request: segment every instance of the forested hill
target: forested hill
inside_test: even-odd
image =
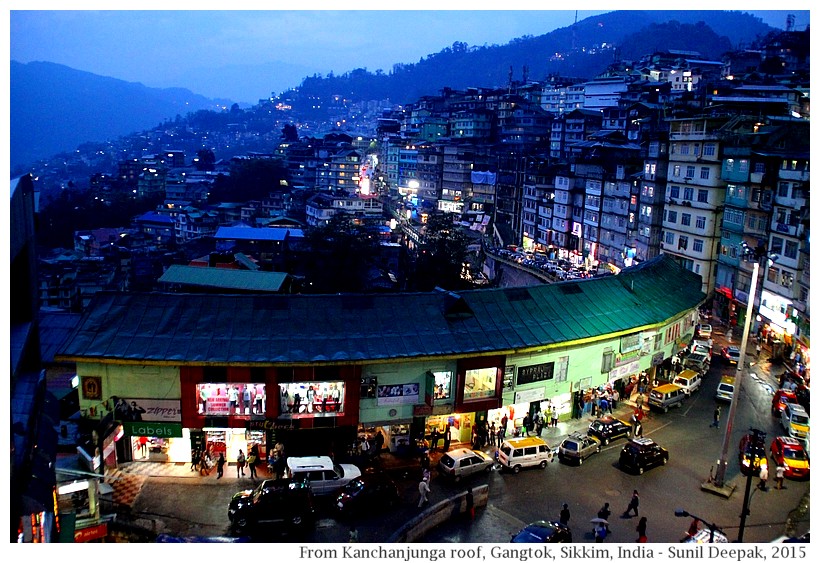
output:
[[[511,72],[513,80],[523,80],[526,67],[526,77],[531,80],[541,80],[552,74],[590,79],[601,73],[616,60],[637,59],[654,51],[671,50],[696,51],[709,60],[719,60],[722,54],[731,50],[748,47],[775,30],[751,14],[734,11],[617,11],[580,20],[575,25],[555,30],[544,35],[517,38],[504,45],[471,46],[457,41],[452,46],[413,63],[396,63],[390,73],[359,68],[339,75],[305,77],[299,89],[300,96],[318,96],[341,95],[353,99],[389,99],[397,104],[411,102],[424,95],[436,94],[445,86],[455,89],[471,87],[496,87],[509,83]]]

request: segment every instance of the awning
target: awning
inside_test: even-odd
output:
[[[733,297],[732,289],[722,286],[716,288],[715,292],[721,294],[730,299],[734,298]]]

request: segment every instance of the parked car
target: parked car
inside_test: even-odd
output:
[[[727,346],[722,349],[721,354],[722,357],[727,363],[735,365],[740,361],[740,348],[736,346]]]
[[[673,383],[681,387],[686,395],[689,395],[700,388],[703,380],[703,375],[699,372],[687,369],[674,376]]]
[[[439,461],[438,468],[440,474],[447,477],[451,478],[457,482],[464,478],[480,472],[489,472],[495,463],[494,459],[483,451],[464,448],[458,448],[447,452],[443,454]]]
[[[558,451],[558,455],[559,461],[566,462],[576,462],[580,466],[586,458],[596,453],[600,452],[601,443],[598,439],[589,435],[583,435],[579,433],[573,433],[563,440],[559,446]]]
[[[712,335],[712,326],[709,324],[702,324],[704,323],[696,325],[696,337],[704,339],[710,339]]]
[[[396,483],[384,473],[365,473],[351,481],[341,489],[335,501],[335,507],[338,513],[343,516],[353,514],[370,513],[390,508],[398,504],[400,497]]]
[[[548,521],[542,520],[531,523],[516,534],[512,535],[511,543],[572,543],[572,535],[571,530],[567,526],[555,521]]]
[[[778,389],[773,395],[771,407],[771,414],[778,417],[785,408],[787,403],[798,404],[797,394],[792,391],[784,389]]]
[[[303,457],[287,457],[287,475],[295,479],[308,480],[314,495],[320,496],[336,493],[342,487],[361,475],[361,471],[357,466],[350,464],[335,464],[329,456],[307,456]]]
[[[711,359],[710,355],[704,352],[692,352],[683,357],[683,367],[686,369],[692,369],[700,372],[704,374],[709,371]]]
[[[714,344],[713,340],[711,339],[694,339],[690,344],[689,348],[689,352],[697,352],[704,353],[711,357]]]
[[[810,425],[810,420],[806,411],[801,405],[792,403],[787,403],[781,413],[781,424],[789,436],[796,438],[805,440],[808,436]]]
[[[732,402],[735,388],[735,380],[734,376],[725,375],[722,376],[717,388],[715,396],[716,400]]]
[[[667,465],[669,458],[669,452],[650,438],[632,438],[624,445],[619,457],[619,467],[625,470],[634,471],[639,474],[643,474],[645,470],[660,465]]]
[[[808,479],[810,470],[810,462],[808,454],[800,441],[794,438],[785,436],[779,436],[772,441],[770,449],[773,462],[776,466],[783,465],[785,468],[785,477],[792,479]]]
[[[537,437],[516,437],[507,439],[503,442],[498,451],[498,461],[502,469],[508,469],[517,474],[522,468],[536,466],[545,469],[548,463],[552,461],[553,457],[553,450],[545,441]]]
[[[745,475],[753,474],[754,476],[758,475],[761,469],[768,466],[764,440],[765,436],[756,443],[753,434],[746,434],[740,439],[738,457],[741,473]]]
[[[629,437],[632,431],[631,425],[611,415],[606,415],[595,420],[588,426],[587,434],[596,438],[604,445],[608,445],[610,441],[620,437]]]
[[[256,488],[240,491],[232,496],[228,510],[228,516],[233,530],[243,532],[264,526],[276,526],[286,531],[290,531],[313,525],[314,517],[313,495],[309,483],[300,479],[269,479],[261,482]]]

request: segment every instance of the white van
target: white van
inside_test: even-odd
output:
[[[309,456],[305,457],[287,457],[287,476],[295,479],[308,480],[314,495],[325,495],[333,493],[361,475],[360,469],[353,464],[334,464],[329,456]]]
[[[685,394],[688,395],[700,388],[703,378],[702,374],[696,370],[687,369],[676,375],[672,383],[682,387]]]
[[[810,420],[808,415],[803,406],[796,403],[787,403],[781,414],[781,424],[789,436],[801,440],[807,440],[809,431]]]
[[[718,386],[715,399],[732,402],[735,386],[735,378],[732,376],[723,376]]]
[[[546,442],[540,438],[536,437],[520,437],[516,438],[511,438],[504,441],[498,451],[498,461],[502,469],[511,469],[514,473],[518,473],[523,467],[538,466],[542,468],[546,468],[548,462],[552,461],[553,455],[552,450]]]

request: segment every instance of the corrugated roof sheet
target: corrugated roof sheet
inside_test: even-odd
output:
[[[194,286],[210,287],[246,291],[279,292],[288,274],[279,272],[269,272],[180,265],[171,265],[158,281],[162,283],[178,284]]]
[[[704,301],[700,277],[678,265],[671,256],[663,255],[622,271],[619,275],[531,287],[430,293],[355,295],[282,295],[260,296],[193,294],[123,294],[101,291],[93,299],[78,328],[59,352],[59,356],[77,361],[124,361],[190,363],[293,364],[323,362],[387,361],[408,358],[473,355],[544,347],[632,332],[663,323]]]

